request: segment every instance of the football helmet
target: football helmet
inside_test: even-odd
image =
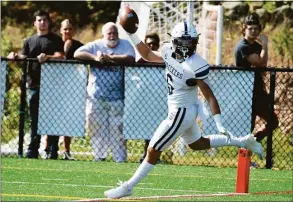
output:
[[[175,25],[171,33],[172,40],[171,38],[171,40],[174,52],[179,55],[185,59],[191,56],[196,50],[196,49],[198,42],[199,36],[194,26],[191,24],[185,21],[184,21]]]

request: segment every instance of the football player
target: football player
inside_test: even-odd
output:
[[[209,63],[195,52],[198,42],[199,36],[194,26],[186,21],[177,24],[173,29],[171,33],[171,41],[164,44],[161,50],[161,55],[157,55],[152,51],[138,38],[136,34],[129,34],[131,40],[143,58],[148,61],[158,63],[165,63],[166,66],[165,75],[168,87],[168,117],[163,120],[155,132],[150,142],[148,149],[147,156],[130,179],[125,182],[120,182],[120,186],[109,190],[104,193],[107,198],[119,198],[133,194],[133,187],[144,178],[145,178],[155,165],[163,150],[169,146],[180,136],[189,147],[194,150],[202,150],[225,146],[234,146],[247,148],[263,158],[263,149],[260,143],[257,142],[252,134],[242,137],[235,137],[228,132],[221,122],[221,115],[219,105],[216,98],[213,93],[208,82],[209,68]],[[194,120],[197,118],[199,110],[198,97],[198,89],[199,87],[208,103],[214,118],[219,134],[202,137],[198,123]]]

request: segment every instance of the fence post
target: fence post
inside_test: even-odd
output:
[[[26,60],[22,66],[22,74],[20,84],[21,93],[20,95],[20,99],[19,118],[19,134],[18,151],[18,157],[21,158],[23,157],[23,145],[25,129],[25,115],[26,97],[26,85],[27,67],[27,63]]]
[[[272,152],[273,154],[272,147],[272,142],[273,130],[271,122],[272,118],[274,115],[275,94],[275,87],[276,77],[276,73],[275,71],[271,71],[270,74],[270,89],[269,96],[270,100],[269,109],[270,114],[267,125],[268,125],[268,129],[267,144],[267,151],[266,164],[266,168],[270,169],[271,167],[272,169]]]

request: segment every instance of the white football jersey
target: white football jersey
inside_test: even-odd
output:
[[[172,106],[177,107],[186,107],[198,103],[198,89],[197,85],[195,86],[188,86],[188,80],[193,78],[194,79],[207,79],[209,72],[209,64],[202,57],[195,53],[190,57],[186,59],[181,63],[176,60],[172,55],[173,51],[172,50],[172,44],[166,42],[161,49],[161,53],[166,65],[166,69],[165,74],[168,85],[168,105],[172,107]]]

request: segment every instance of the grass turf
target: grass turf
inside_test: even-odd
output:
[[[128,180],[135,171],[139,164],[135,163],[96,162],[82,161],[44,160],[21,159],[13,158],[1,158],[1,193],[2,201],[68,201],[87,200],[100,198],[104,198],[103,193],[106,190],[115,186],[117,182],[117,177],[121,180]],[[250,173],[250,179],[249,194],[241,195],[225,195],[225,193],[231,193],[235,192],[236,172],[236,168],[223,168],[199,166],[183,166],[159,164],[153,170],[150,174],[135,187],[133,197],[142,200],[136,197],[168,196],[183,195],[178,197],[165,198],[161,197],[156,199],[149,198],[145,200],[174,201],[293,201],[292,180],[292,170],[281,170],[253,169]]]

